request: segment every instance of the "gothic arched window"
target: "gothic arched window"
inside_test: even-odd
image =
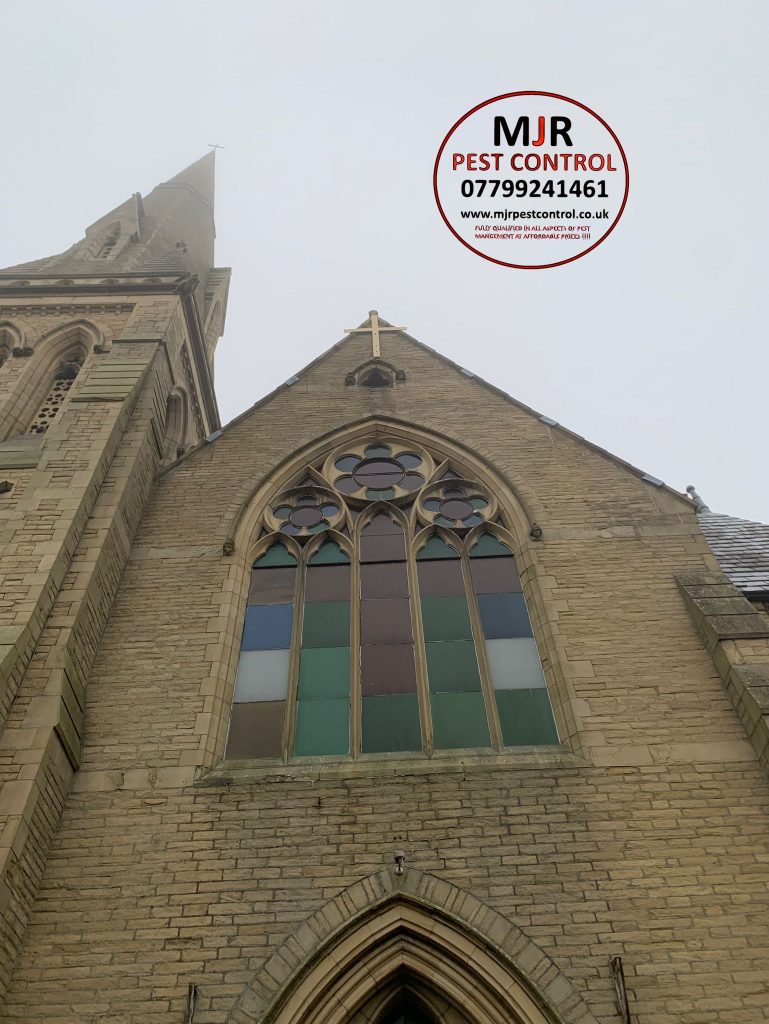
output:
[[[386,440],[347,446],[332,453],[321,466],[309,466],[303,480],[274,499],[263,514],[264,533],[252,568],[227,748],[227,758],[355,756],[557,744],[558,738],[544,677],[508,532],[493,494],[420,446]]]
[[[39,434],[44,434],[60,410],[84,362],[85,354],[79,346],[64,356],[54,372],[50,386],[29,427],[28,433]]]

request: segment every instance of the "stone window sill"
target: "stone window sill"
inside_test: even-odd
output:
[[[224,761],[196,780],[196,786],[212,786],[248,783],[252,781],[289,781],[376,777],[396,777],[410,775],[427,775],[476,769],[511,770],[582,767],[589,763],[561,745],[550,746],[522,747],[503,752],[470,750],[455,750],[436,752],[431,755],[376,754],[362,755],[354,760],[348,757],[309,757],[293,759],[286,765],[274,759]]]

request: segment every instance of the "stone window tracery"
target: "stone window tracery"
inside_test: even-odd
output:
[[[55,372],[53,381],[30,426],[28,432],[34,434],[44,434],[59,412],[83,364],[84,357],[80,351],[72,351],[62,360]]]
[[[383,438],[335,449],[321,464],[307,467],[302,480],[272,500],[262,514],[263,531],[251,575],[226,755],[230,759],[364,756],[557,744],[557,732],[520,579],[497,499],[486,487],[457,473],[448,462],[420,445]]]

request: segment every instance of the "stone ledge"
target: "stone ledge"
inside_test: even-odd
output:
[[[734,708],[742,723],[750,743],[764,769],[769,773],[769,625],[766,620],[722,573],[683,573],[676,578],[695,626],[710,652]],[[745,664],[742,656],[753,657],[762,646],[766,649],[766,663]],[[757,641],[753,643],[740,645],[743,641]]]

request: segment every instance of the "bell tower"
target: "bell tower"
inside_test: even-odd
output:
[[[85,237],[63,253],[0,271],[0,711],[5,757],[0,775],[0,919],[0,994],[5,986],[63,800],[80,759],[87,674],[112,604],[132,539],[158,472],[220,427],[213,385],[213,358],[226,316],[229,269],[214,267],[214,155],[212,151],[142,198],[137,192],[85,230]]]

